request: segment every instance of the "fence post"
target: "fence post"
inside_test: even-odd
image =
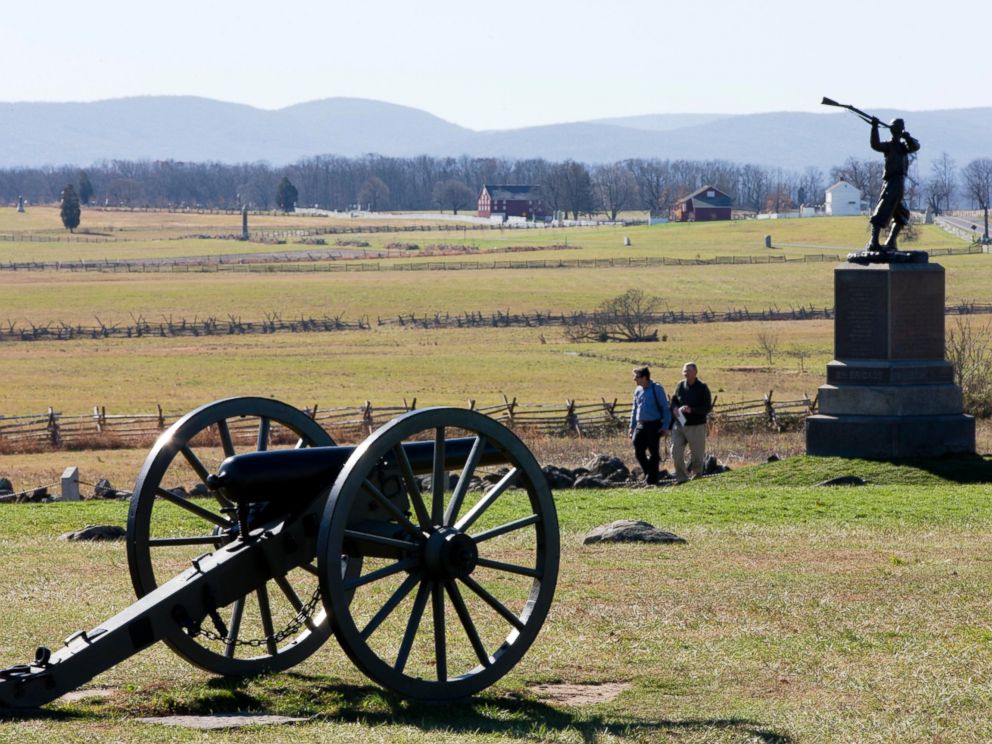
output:
[[[372,409],[372,405],[370,400],[366,400],[363,407],[362,414],[362,423],[366,436],[370,436],[374,428],[373,416]]]
[[[162,408],[160,404],[156,404],[157,408],[158,415],[157,424],[159,429],[162,430],[165,428],[165,422]]]
[[[580,437],[582,436],[579,419],[575,411],[575,399],[570,400],[566,399],[566,416],[565,421],[567,430],[572,431]]]
[[[516,396],[513,398],[512,403],[505,394],[501,394],[507,410],[509,428],[513,428],[515,423],[514,410],[517,404]]]
[[[52,407],[48,407],[48,421],[46,427],[48,431],[50,441],[53,446],[58,446],[61,442],[61,436],[60,427],[57,420],[57,415]]]
[[[777,427],[777,421],[772,399],[773,391],[770,389],[766,396],[764,396],[764,400],[765,412],[768,419],[768,423],[770,427]]]

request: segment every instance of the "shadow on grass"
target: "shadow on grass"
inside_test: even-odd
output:
[[[992,458],[988,458],[977,455],[960,455],[938,458],[895,460],[893,464],[922,470],[942,479],[959,484],[969,484],[992,483]]]
[[[400,725],[414,727],[426,733],[490,733],[508,737],[543,740],[563,731],[577,732],[584,742],[599,742],[605,732],[615,736],[653,739],[666,735],[734,733],[765,744],[791,744],[792,738],[759,723],[741,718],[650,719],[602,712],[601,706],[590,706],[585,710],[553,707],[538,700],[511,693],[502,696],[482,694],[466,700],[429,704],[412,701],[374,686],[326,682],[326,678],[287,673],[273,677],[241,679],[212,678],[204,687],[185,690],[180,699],[158,688],[150,697],[130,693],[126,702],[121,699],[94,701],[65,708],[0,711],[0,721],[100,721],[105,725],[108,717],[128,716],[203,715],[238,712],[267,713],[376,726]]]

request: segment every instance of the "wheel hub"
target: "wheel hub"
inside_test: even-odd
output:
[[[442,527],[437,529],[428,539],[424,549],[425,568],[434,579],[445,580],[468,577],[474,570],[479,557],[477,545],[470,535],[454,529]]]

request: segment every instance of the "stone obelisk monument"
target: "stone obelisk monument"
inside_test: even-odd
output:
[[[954,382],[952,365],[944,359],[945,276],[943,266],[927,262],[925,252],[890,254],[881,259],[864,261],[863,254],[853,254],[849,263],[835,268],[835,359],[827,365],[827,384],[819,388],[819,414],[807,419],[806,443],[808,454],[886,459],[975,453],[975,420],[963,413],[961,390]]]

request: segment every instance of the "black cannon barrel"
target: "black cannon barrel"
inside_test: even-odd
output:
[[[250,503],[286,499],[312,499],[331,486],[349,458],[357,448],[353,446],[333,446],[254,452],[228,457],[221,465],[216,474],[208,477],[207,484],[211,489],[218,489],[229,499],[238,503]],[[434,461],[434,441],[412,441],[401,445],[416,475],[432,473]],[[477,439],[472,437],[445,439],[445,469],[461,468]],[[505,463],[506,458],[502,451],[491,443],[486,442],[479,460],[480,466]]]

